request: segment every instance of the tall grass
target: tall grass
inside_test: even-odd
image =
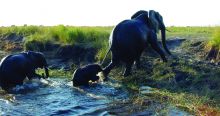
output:
[[[108,49],[108,41],[109,35],[113,27],[83,27],[69,26],[59,25],[57,26],[51,26],[53,27],[47,26],[18,26],[4,27],[0,27],[0,36],[2,36],[7,35],[11,33],[15,33],[17,34],[25,37],[24,48],[27,50],[34,50],[41,51],[45,50],[47,45],[51,44],[70,45],[78,45],[76,44],[84,45],[84,47],[92,47],[96,49],[98,51],[96,55],[98,60],[99,60],[103,59]],[[186,38],[198,38],[200,39],[205,38],[205,39],[210,37],[216,29],[216,27],[168,27],[167,29],[171,31],[167,33],[167,38],[173,38],[177,37]],[[215,39],[220,35],[216,34],[213,38],[210,43],[214,45],[219,45],[220,41],[219,39]]]
[[[94,48],[98,51],[97,56],[98,60],[103,58],[108,48],[108,40],[110,32],[111,31],[113,27],[81,27],[69,26],[60,25],[56,26],[51,26],[53,27],[45,26],[21,26],[1,27],[0,30],[0,36],[4,36],[13,33],[20,35],[25,37],[24,44],[24,49],[29,50],[43,51],[47,49],[47,45],[53,44],[66,45],[74,45],[72,46],[79,44],[84,46],[85,47],[90,47]]]
[[[31,35],[35,33],[40,33],[42,31],[43,27],[41,26],[12,26],[10,27],[1,27],[0,30],[0,35],[7,35],[13,33],[15,33],[22,36],[26,36]]]
[[[215,29],[214,33],[213,33],[209,42],[209,46],[210,45],[218,49],[220,49],[220,27],[219,27]]]

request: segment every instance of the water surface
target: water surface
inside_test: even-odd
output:
[[[26,83],[22,86],[18,86],[14,88],[12,92],[15,93],[10,96],[12,102],[1,97],[0,100],[0,115],[39,115],[81,115],[92,114],[96,111],[103,108],[107,107],[109,103],[118,100],[127,99],[127,93],[123,90],[119,88],[117,84],[107,84],[103,83],[95,84],[89,87],[79,87],[81,88],[72,87],[72,83],[64,79],[58,79],[53,79],[48,82],[33,82]],[[95,115],[104,115],[109,114],[105,111],[95,113]]]

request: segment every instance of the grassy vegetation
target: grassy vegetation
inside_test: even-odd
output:
[[[216,116],[220,114],[218,110],[220,109],[214,107],[212,107],[217,105],[213,102],[213,101],[208,98],[203,96],[199,96],[194,94],[188,93],[184,93],[171,92],[167,90],[158,89],[154,89],[152,93],[149,93],[144,96],[140,96],[140,97],[136,99],[139,99],[141,101],[143,101],[143,99],[149,99],[159,101],[162,103],[174,104],[178,107],[189,112],[194,113],[198,115],[205,115]]]
[[[189,112],[199,115],[208,115],[212,114],[212,115],[216,116],[220,114],[220,93],[219,95],[220,87],[219,80],[220,70],[217,68],[211,68],[205,64],[198,63],[194,62],[190,62],[184,59],[174,60],[171,62],[166,63],[158,62],[158,60],[153,60],[147,57],[146,61],[153,62],[149,66],[145,66],[140,70],[134,70],[133,75],[125,78],[123,78],[119,72],[123,73],[121,67],[113,70],[110,74],[113,80],[117,80],[124,84],[124,85],[132,94],[136,96],[133,100],[137,102],[137,100],[143,102],[147,99],[158,101],[162,103],[166,103],[171,104]],[[154,88],[152,93],[142,95],[140,92],[140,88],[143,86],[149,86]]]
[[[187,39],[188,38],[197,39],[195,38],[204,39],[202,40],[209,38],[218,27],[168,27],[167,29],[171,32],[167,32],[167,36],[173,38],[178,37]]]
[[[66,78],[71,79],[72,77],[73,71],[75,70],[71,71],[65,71],[61,69],[49,69],[49,74],[51,78]],[[45,73],[44,69],[40,69],[36,70],[36,73],[42,75],[40,74],[45,74]]]
[[[49,27],[41,26],[22,26],[2,27],[0,29],[0,35],[3,36],[10,35],[8,34],[14,33],[21,36],[25,37],[24,48],[26,50],[44,51],[48,49],[47,46],[54,45],[52,44],[67,45],[73,45],[82,44],[85,46],[90,46],[98,50],[97,56],[99,60],[103,58],[107,48],[108,48],[108,38],[112,27],[82,27],[66,26],[60,25],[58,26]]]
[[[209,42],[210,46],[214,46],[215,47],[220,48],[220,27],[218,28],[216,28],[213,34],[212,35],[212,36]]]
[[[216,27],[209,39],[209,40],[205,46],[205,49],[204,49],[207,53],[206,59],[209,59],[213,61],[214,62],[219,62],[220,60],[220,27]]]
[[[1,27],[0,30],[0,37],[3,36],[8,35],[12,33],[25,37],[23,49],[28,50],[43,51],[48,50],[48,46],[50,46],[54,44],[65,45],[75,45],[80,44],[86,46],[84,47],[89,46],[96,49],[97,51],[96,57],[98,61],[99,60],[103,59],[104,56],[109,47],[108,42],[109,35],[113,27],[80,27],[57,25],[59,26],[51,26],[53,27],[45,26],[21,26]],[[213,35],[214,30],[219,27],[168,27],[167,29],[171,31],[167,33],[167,38],[174,38],[179,37],[181,38],[206,39],[212,35]],[[8,44],[7,48],[14,48],[15,44]],[[213,40],[217,41],[216,39]]]

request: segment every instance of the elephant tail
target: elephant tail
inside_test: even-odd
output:
[[[105,55],[103,60],[102,60],[101,64],[102,66],[107,56],[111,49],[111,46],[108,50],[108,51]]]

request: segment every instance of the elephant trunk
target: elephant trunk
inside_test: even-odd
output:
[[[167,47],[166,42],[166,34],[165,30],[166,32],[166,27],[164,25],[163,28],[162,27],[161,32],[162,44],[166,52],[170,55],[171,55],[171,53]]]
[[[47,67],[46,66],[44,67],[45,71],[46,77],[43,78],[48,78],[49,76],[49,72]]]

